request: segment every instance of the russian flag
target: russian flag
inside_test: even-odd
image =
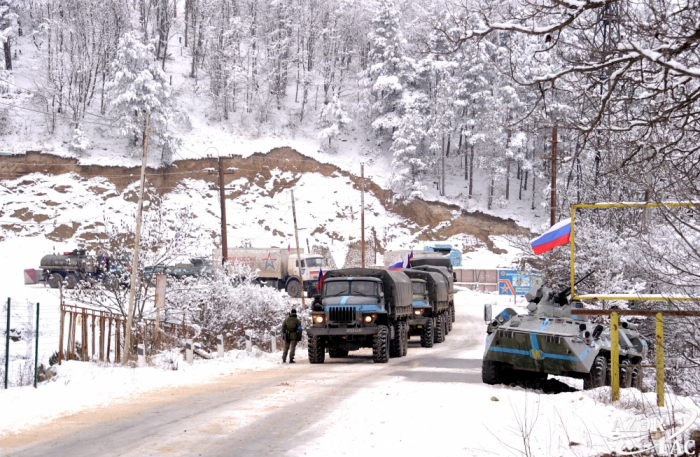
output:
[[[291,245],[292,244],[288,243],[288,247],[287,249],[288,253],[291,253]]]
[[[531,245],[535,254],[538,255],[550,251],[555,247],[568,244],[570,240],[572,226],[571,225],[571,218],[563,220],[553,226],[538,238],[531,240]]]
[[[411,263],[413,256],[413,251],[411,251],[411,253],[407,255],[406,259],[405,259],[403,264],[403,268],[411,268]]]
[[[388,270],[392,271],[401,269],[405,268],[403,267],[404,263],[404,260],[401,260],[393,264],[389,265]]]
[[[412,253],[408,254],[407,254],[405,258],[395,263],[392,264],[387,268],[391,271],[408,268],[412,267],[411,266],[411,261],[413,257],[413,251],[410,252]]]
[[[324,275],[322,269],[322,267],[319,271],[317,286],[316,288],[318,292],[320,292],[323,285],[324,279]]]

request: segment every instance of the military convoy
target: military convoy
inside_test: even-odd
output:
[[[549,374],[583,379],[584,390],[610,384],[611,346],[609,325],[591,324],[586,316],[571,315],[572,308],[581,307],[581,302],[568,300],[569,289],[559,292],[541,287],[526,294],[528,314],[520,315],[509,308],[498,314],[495,319],[491,319],[489,308],[485,309],[485,318],[488,322],[486,346],[482,363],[482,381],[487,384],[509,384],[515,382],[537,382],[546,380]],[[646,341],[641,338],[634,325],[626,322],[621,324],[619,345],[621,386],[641,389],[642,369],[639,364],[649,350]]]
[[[108,271],[111,266],[112,260],[105,257],[98,260],[95,256],[89,255],[85,249],[77,249],[61,254],[50,254],[43,257],[40,262],[40,267],[43,272],[43,280],[52,288],[59,288],[64,281],[67,289],[74,289],[80,281],[93,280],[98,280]]]

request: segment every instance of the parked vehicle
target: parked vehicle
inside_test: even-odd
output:
[[[411,269],[402,270],[411,280],[413,284],[413,314],[408,321],[409,327],[409,336],[416,335],[421,336],[421,347],[432,347],[434,343],[443,343],[448,332],[450,315],[449,298],[449,285],[443,275],[438,272]]]

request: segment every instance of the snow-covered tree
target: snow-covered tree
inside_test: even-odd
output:
[[[73,137],[69,145],[70,149],[75,152],[80,153],[84,153],[90,146],[90,141],[82,129],[80,125],[77,126],[74,131]]]
[[[12,55],[10,39],[17,33],[17,18],[15,0],[0,0],[0,42],[3,46],[4,62],[4,70],[12,70]]]
[[[434,160],[430,160],[431,156],[427,155],[425,146],[427,134],[425,127],[425,116],[414,108],[409,108],[401,119],[401,123],[393,136],[393,142],[391,147],[392,157],[392,189],[401,197],[410,200],[416,197],[422,197],[425,187],[419,180],[425,176],[434,164]]]
[[[331,102],[324,105],[319,114],[319,125],[322,129],[317,136],[322,140],[328,139],[328,146],[330,147],[332,139],[336,137],[351,121],[347,114],[344,110],[338,97],[334,96]]]
[[[121,135],[131,137],[134,145],[144,135],[145,115],[150,114],[150,132],[156,135],[152,144],[162,147],[161,162],[168,165],[172,160],[172,154],[180,148],[181,140],[179,136],[168,131],[168,125],[173,115],[174,106],[171,88],[164,73],[156,61],[153,44],[143,44],[137,34],[128,32],[120,39],[115,60],[111,63],[113,76],[107,84],[107,89],[112,98],[112,112],[117,118],[117,126]]]

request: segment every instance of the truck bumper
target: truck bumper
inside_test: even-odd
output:
[[[375,326],[371,327],[349,328],[338,328],[316,327],[307,328],[307,335],[312,336],[336,336],[359,335],[375,335],[378,331],[378,327]]]
[[[407,322],[410,326],[425,325],[426,322],[428,318],[426,317],[422,317],[420,318],[408,319]]]

